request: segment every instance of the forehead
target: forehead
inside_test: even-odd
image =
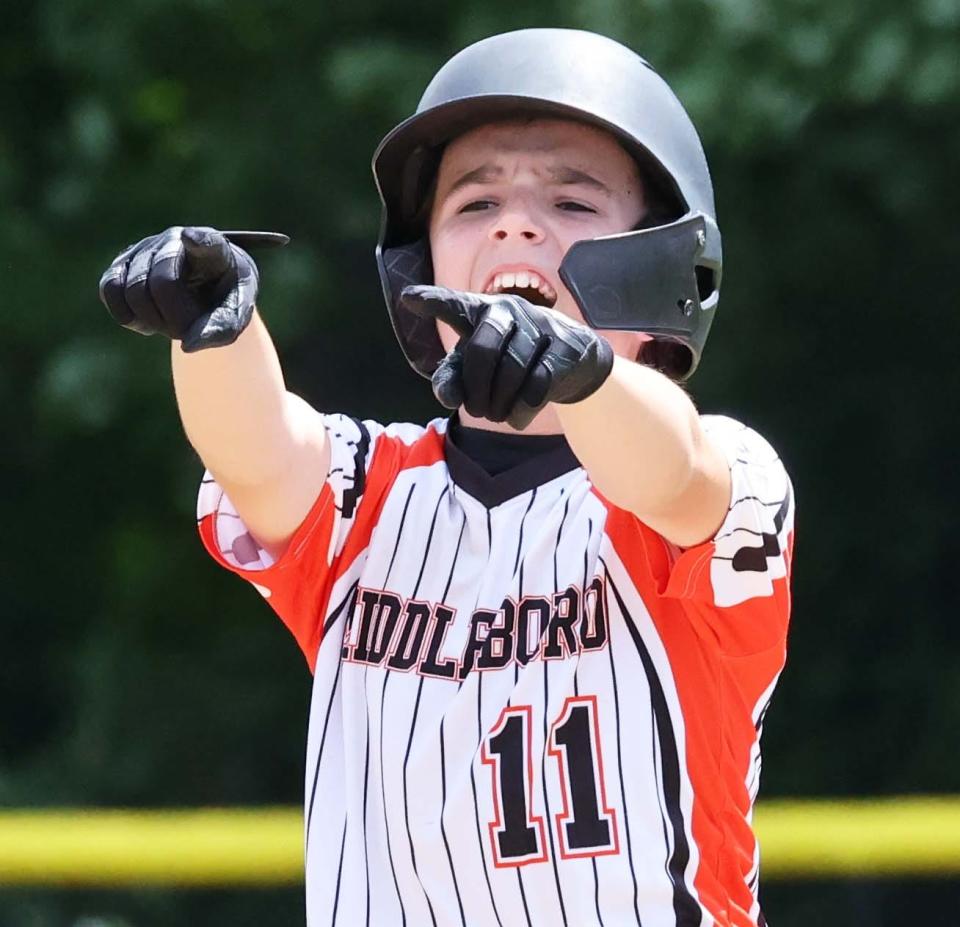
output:
[[[449,143],[444,151],[440,167],[441,178],[455,171],[468,170],[482,163],[519,157],[547,166],[563,163],[582,168],[589,166],[592,173],[605,175],[602,179],[621,183],[636,178],[637,165],[611,134],[599,128],[570,120],[569,119],[514,119],[488,123],[466,132]]]

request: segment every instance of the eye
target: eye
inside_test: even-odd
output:
[[[467,203],[458,210],[459,213],[482,211],[497,204],[490,200],[475,200]]]
[[[557,203],[557,207],[563,211],[578,212],[596,213],[597,210],[584,204],[573,201],[562,201]]]

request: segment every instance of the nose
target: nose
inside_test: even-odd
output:
[[[538,243],[544,240],[545,234],[542,224],[535,218],[531,211],[520,204],[513,204],[506,207],[498,214],[490,229],[490,238],[500,242],[509,239],[518,239],[531,243]]]

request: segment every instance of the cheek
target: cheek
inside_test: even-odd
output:
[[[431,257],[433,265],[434,281],[437,285],[460,289],[468,288],[476,247],[475,243],[469,235],[446,231],[431,235]]]

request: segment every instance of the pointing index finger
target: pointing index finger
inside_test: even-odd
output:
[[[448,324],[461,336],[468,336],[473,332],[487,307],[486,302],[479,295],[442,287],[425,285],[403,287],[400,296],[400,303],[407,310],[421,317],[433,317]]]
[[[223,236],[232,243],[245,248],[249,246],[283,246],[289,243],[290,237],[280,232],[231,230],[222,232]]]

